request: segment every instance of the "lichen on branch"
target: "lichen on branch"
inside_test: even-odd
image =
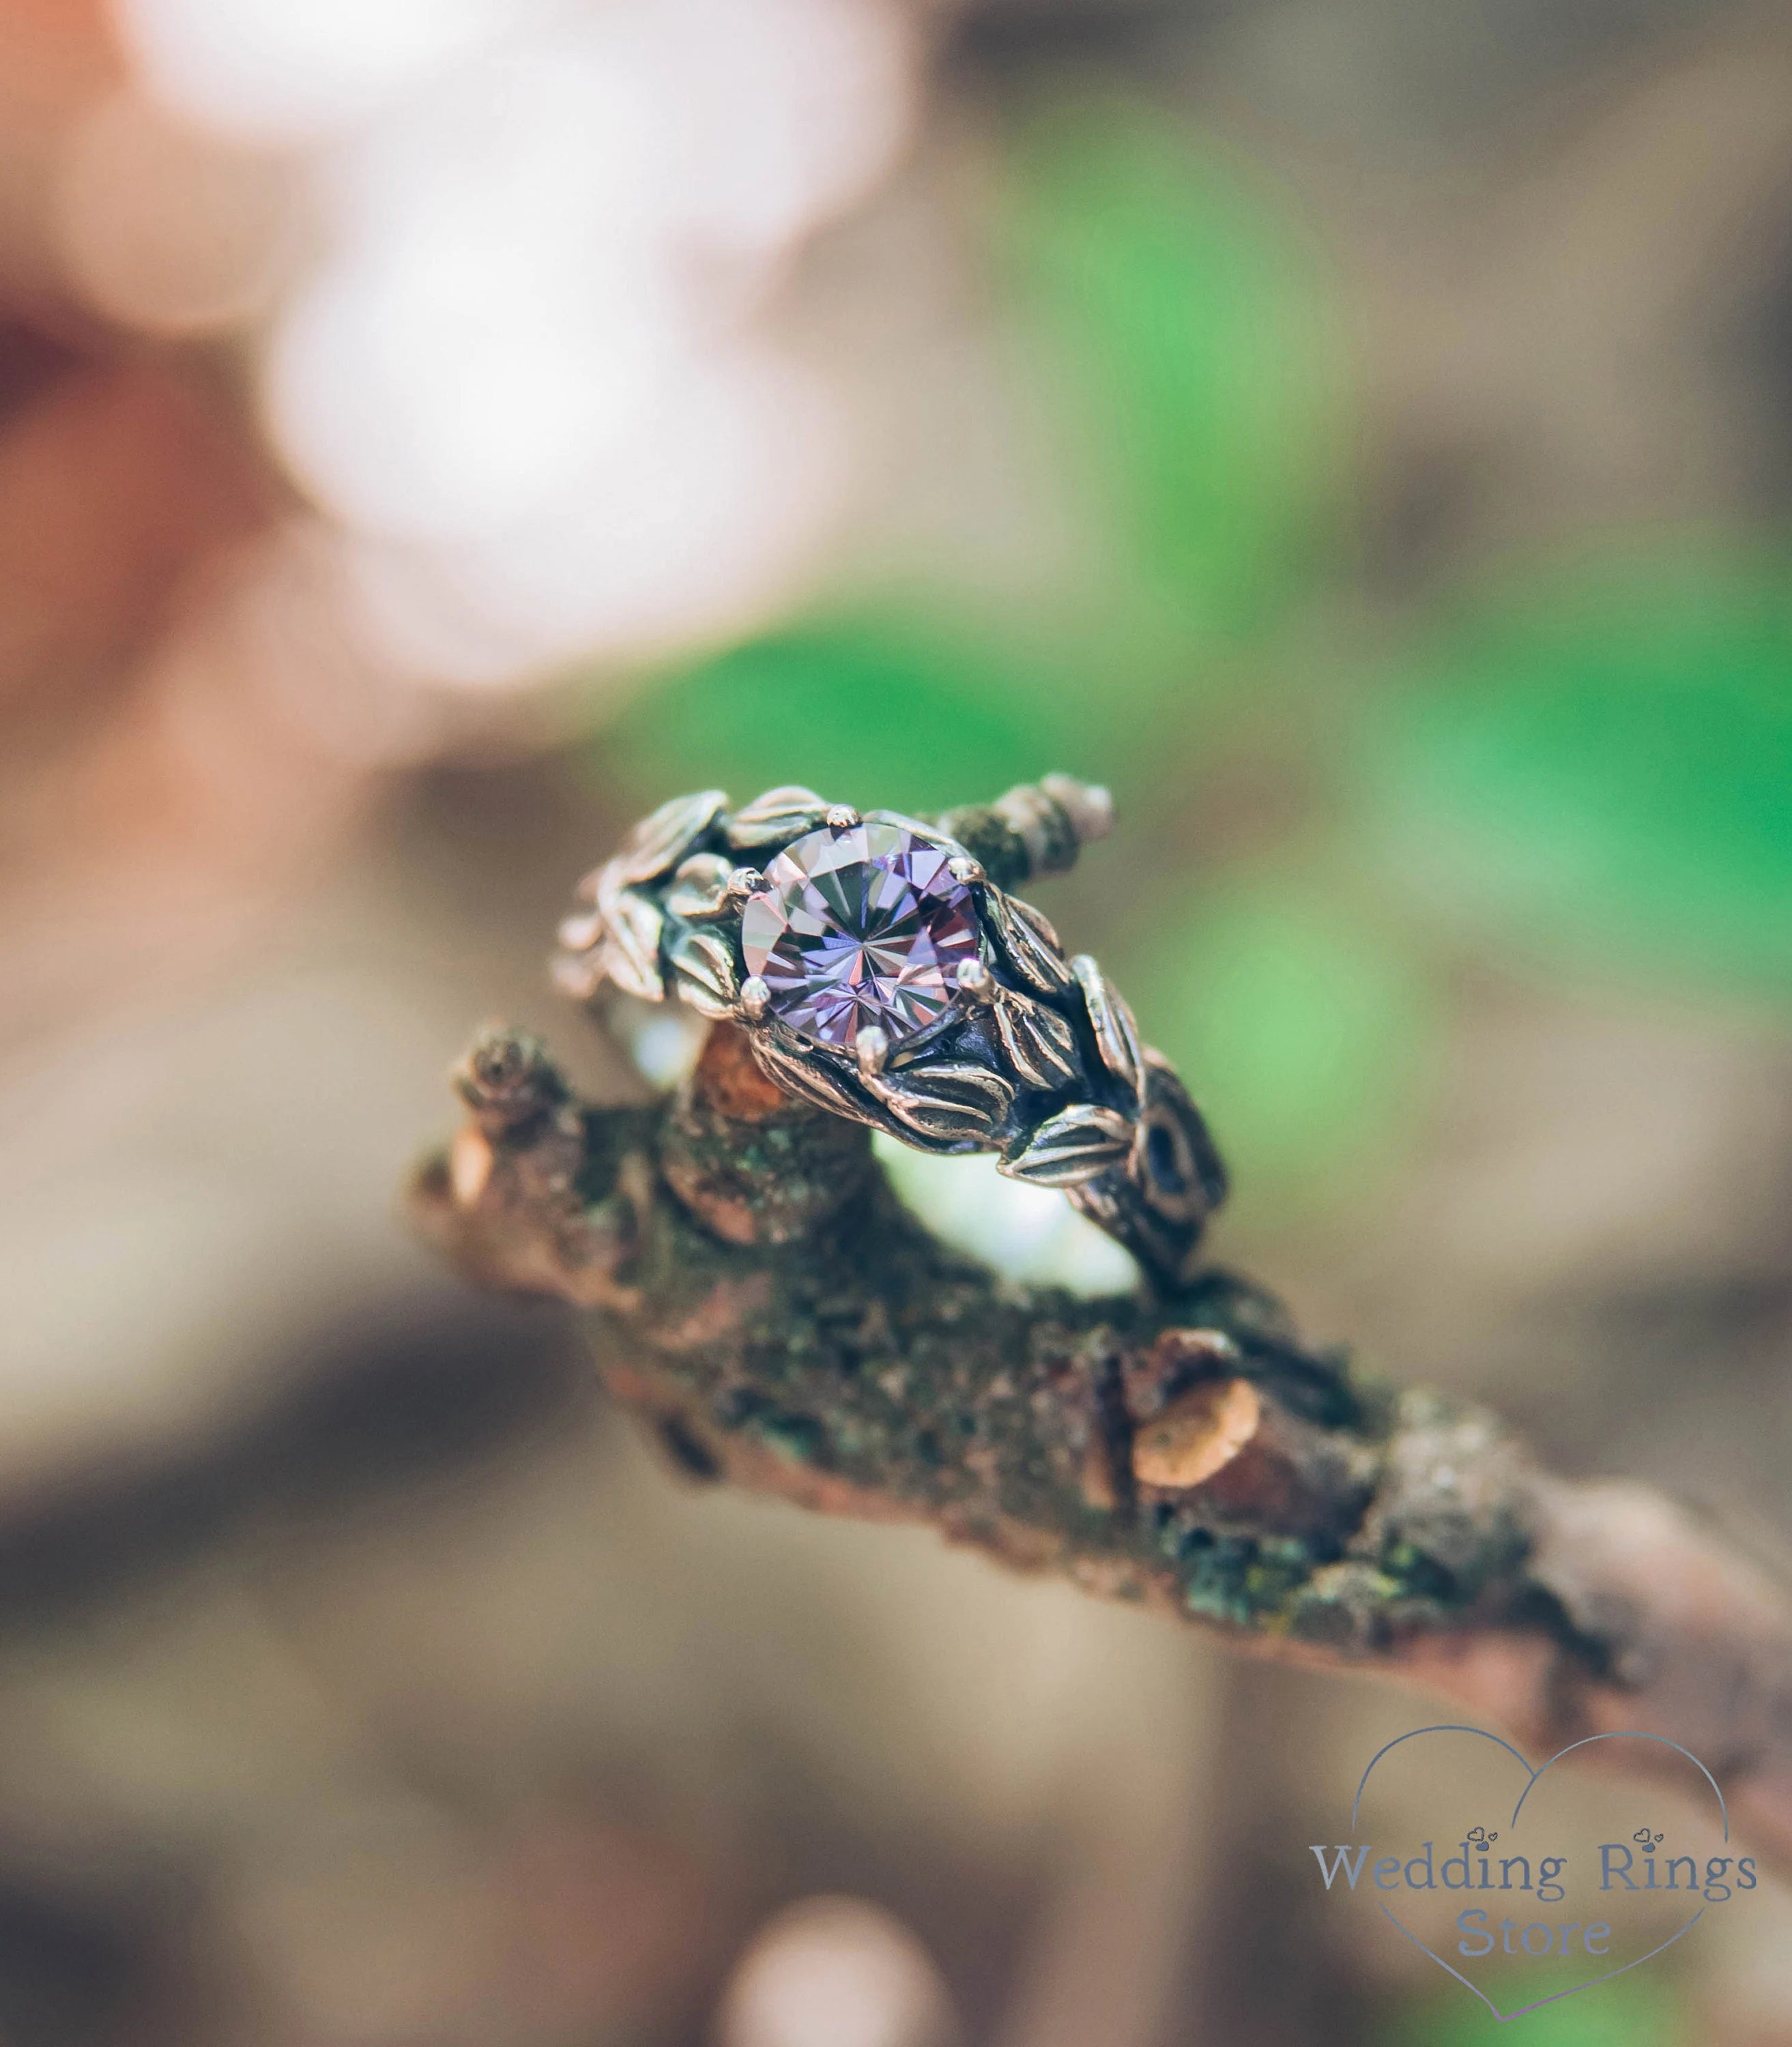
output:
[[[657,1109],[579,1105],[538,1040],[506,1031],[485,1034],[458,1076],[470,1120],[415,1181],[412,1206],[424,1230],[482,1283],[559,1295],[586,1310],[604,1380],[688,1476],[741,1483],[822,1511],[926,1523],[1021,1567],[1059,1570],[1087,1588],[1214,1624],[1239,1646],[1314,1662],[1386,1667],[1447,1690],[1538,1745],[1618,1727],[1654,1728],[1747,1780],[1763,1846],[1792,1845],[1792,1642],[1780,1596],[1666,1503],[1633,1488],[1573,1485],[1546,1475],[1487,1410],[1367,1378],[1341,1352],[1303,1343],[1271,1295],[1218,1268],[1173,1291],[1080,1300],[1058,1289],[1016,1287],[935,1236],[900,1204],[871,1153],[869,1131],[783,1095],[728,1024],[714,1026],[691,1083]]]

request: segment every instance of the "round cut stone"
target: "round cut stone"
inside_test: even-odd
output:
[[[977,922],[970,892],[948,872],[949,850],[892,823],[867,821],[847,830],[819,830],[795,841],[765,869],[766,886],[743,906],[741,936],[746,970],[768,983],[770,1010],[798,1033],[820,1044],[850,1051],[860,1030],[875,1024],[896,1043],[934,1023],[955,999],[958,966],[979,956]]]

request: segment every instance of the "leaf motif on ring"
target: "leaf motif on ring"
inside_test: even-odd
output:
[[[753,1054],[769,1079],[788,1093],[831,1112],[861,1123],[873,1120],[865,1105],[846,1078],[821,1061],[804,1058],[764,1032],[753,1031],[749,1038]]]
[[[732,815],[726,831],[730,846],[743,851],[786,841],[821,826],[825,821],[827,805],[816,792],[802,785],[782,785],[765,791]]]
[[[589,1001],[604,981],[606,969],[602,943],[591,950],[584,952],[562,951],[555,956],[550,966],[553,985],[559,993],[577,1001]]]
[[[1129,1240],[1128,1221],[1125,1207],[1117,1194],[1116,1177],[1103,1172],[1083,1182],[1065,1190],[1066,1198],[1074,1207],[1103,1231],[1124,1244]]]
[[[658,950],[664,921],[661,911],[650,899],[634,889],[621,890],[605,915],[605,934],[601,950],[604,969],[621,991],[644,1000],[656,1002],[664,998],[665,990],[658,962]]]
[[[1039,1125],[1023,1149],[999,1162],[998,1170],[1005,1175],[1038,1185],[1058,1187],[1074,1186],[1125,1159],[1132,1146],[1133,1130],[1128,1119],[1116,1111],[1094,1104],[1076,1104]]]
[[[595,905],[601,915],[613,903],[624,883],[621,860],[613,857],[581,878],[575,888],[575,901],[581,905]]]
[[[1128,1004],[1090,954],[1078,954],[1071,961],[1071,967],[1082,992],[1101,1056],[1107,1069],[1137,1097],[1142,1092],[1143,1059],[1135,1021]]]
[[[1037,994],[1050,996],[1062,994],[1071,986],[1071,976],[1055,930],[1039,911],[992,885],[985,889],[982,905],[997,942],[1016,976]]]
[[[668,948],[668,957],[675,977],[677,995],[689,1006],[712,1020],[730,1017],[734,1014],[737,994],[737,979],[731,950],[716,932],[694,928],[683,932]]]
[[[670,870],[710,828],[726,807],[726,795],[720,790],[712,790],[675,799],[660,807],[633,827],[611,863],[621,884],[630,884],[652,881]]]
[[[1074,1032],[1068,1020],[1046,1005],[1006,988],[998,987],[994,1016],[996,1030],[1004,1054],[1025,1085],[1048,1092],[1066,1086],[1078,1078]]]
[[[604,914],[592,908],[575,911],[562,921],[557,930],[557,939],[561,949],[571,953],[584,953],[598,944],[604,932]]]
[[[1176,1223],[1198,1225],[1226,1196],[1229,1178],[1205,1120],[1167,1060],[1149,1047],[1144,1054],[1145,1095],[1130,1165],[1130,1176],[1148,1205],[1159,1214]]]
[[[867,1078],[866,1085],[908,1132],[947,1144],[985,1140],[1011,1106],[1015,1090],[1011,1082],[984,1066],[968,1063],[909,1069],[898,1074],[884,1074]]]
[[[664,905],[669,915],[689,921],[708,920],[726,915],[729,907],[726,895],[726,884],[732,869],[730,862],[718,854],[703,853],[689,857],[676,869]]]

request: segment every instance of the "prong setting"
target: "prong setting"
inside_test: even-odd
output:
[[[982,960],[973,959],[961,962],[954,977],[958,989],[973,1004],[985,1006],[994,1000],[996,992],[994,977],[988,965]]]
[[[1112,825],[1113,803],[1106,791],[1055,776],[930,822],[881,808],[866,814],[791,786],[771,791],[732,818],[717,791],[665,805],[579,886],[578,911],[562,925],[555,977],[564,993],[589,1003],[605,981],[645,1001],[675,998],[702,1018],[744,1026],[762,1069],[789,1093],[930,1152],[994,1151],[1009,1178],[1065,1190],[1075,1205],[1160,1279],[1178,1285],[1189,1273],[1208,1213],[1225,1197],[1225,1174],[1203,1120],[1166,1063],[1140,1044],[1129,1011],[1090,959],[1070,961],[1047,919],[1006,888],[1029,876],[1060,870]],[[1000,847],[998,886],[970,846]]]

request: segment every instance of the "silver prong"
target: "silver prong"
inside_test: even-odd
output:
[[[980,884],[986,880],[986,873],[982,864],[968,854],[953,857],[947,863],[949,873],[954,880],[966,886]]]
[[[860,1072],[868,1078],[882,1072],[888,1057],[891,1045],[887,1033],[877,1025],[868,1025],[859,1031],[854,1040],[854,1050]]]
[[[981,960],[972,959],[962,962],[956,970],[955,979],[958,989],[974,1002],[985,1003],[993,1000],[996,984],[989,968]]]
[[[750,1022],[758,1022],[763,1019],[768,1010],[771,993],[768,985],[763,977],[755,975],[747,977],[741,985],[738,1000],[742,1015]]]
[[[761,890],[764,885],[764,876],[760,870],[747,866],[739,866],[730,870],[724,883],[724,899],[729,901],[741,901]]]
[[[829,807],[826,815],[826,822],[830,828],[837,831],[849,830],[858,826],[861,821],[860,811],[850,806],[838,805]]]

